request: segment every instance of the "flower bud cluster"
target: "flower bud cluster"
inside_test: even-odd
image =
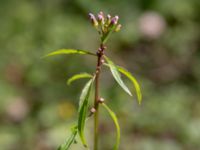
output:
[[[118,23],[119,17],[117,16],[112,17],[112,16],[108,14],[109,15],[105,15],[103,12],[99,12],[96,17],[94,14],[90,13],[89,12],[89,17],[93,26],[98,30],[101,35],[104,35],[111,31],[117,32],[121,30],[122,25]]]

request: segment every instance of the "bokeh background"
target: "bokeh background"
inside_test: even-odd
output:
[[[200,144],[200,28],[200,0],[194,0],[81,0],[0,0],[0,150],[55,150],[59,144],[63,143],[70,133],[70,126],[77,120],[77,109],[80,92],[86,80],[77,81],[70,87],[66,85],[66,81],[71,75],[81,72],[94,72],[96,62],[95,58],[88,56],[77,56],[73,55],[63,56],[57,56],[45,59],[40,58],[48,53],[59,48],[69,48],[86,49],[95,52],[99,44],[99,37],[86,16],[90,12],[96,13],[100,11],[120,16],[120,21],[123,27],[119,33],[115,33],[109,41],[107,54],[115,62],[131,71],[138,80],[142,88],[143,98],[142,106],[138,106],[136,96],[130,97],[126,95],[112,78],[106,67],[101,77],[101,92],[108,104],[117,114],[121,126],[122,136],[120,150],[200,150]],[[101,150],[110,150],[115,140],[115,129],[112,121],[103,109],[102,111],[100,129],[101,137],[100,144]],[[88,141],[92,141],[92,118],[87,123],[86,133]],[[78,143],[72,146],[71,150],[82,150],[83,148],[78,139]],[[134,91],[129,82],[124,78],[128,86]]]

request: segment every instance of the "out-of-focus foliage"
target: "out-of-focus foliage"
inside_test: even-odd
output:
[[[120,150],[195,150],[200,149],[200,64],[200,0],[155,0],[151,1],[143,0],[39,0],[32,1],[28,0],[0,0],[0,7],[0,88],[0,149],[7,150],[53,150],[71,134],[68,127],[77,119],[77,106],[81,89],[86,81],[77,82],[69,87],[66,84],[66,79],[79,72],[87,72],[92,73],[95,69],[95,58],[84,56],[57,56],[53,58],[40,59],[46,54],[56,49],[63,48],[88,49],[95,53],[99,43],[97,34],[88,21],[87,16],[89,12],[97,13],[101,10],[113,14],[119,14],[123,29],[109,40],[107,55],[120,65],[128,68],[139,81],[142,87],[143,99],[142,105],[138,107],[137,101],[133,102],[115,83],[107,71],[102,74],[101,92],[118,117],[122,130]],[[100,145],[102,149],[108,150],[112,148],[113,138],[112,131],[115,129],[106,112],[102,109],[101,140]],[[86,132],[87,142],[91,140],[92,125],[89,118]],[[75,144],[71,149],[76,150],[82,149],[81,144]]]

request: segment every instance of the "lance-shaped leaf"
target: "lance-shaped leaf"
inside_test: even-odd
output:
[[[120,66],[117,66],[117,69],[128,78],[130,79],[134,86],[136,90],[136,92],[138,99],[138,103],[141,104],[142,98],[141,89],[139,84],[134,76],[132,76],[132,74],[124,68]]]
[[[133,83],[136,90],[136,92],[138,99],[138,103],[141,104],[142,99],[142,95],[140,86],[138,82],[134,76],[128,71],[124,68],[120,66],[116,66],[119,72],[121,72],[123,74],[133,82],[131,83]],[[103,64],[108,67],[109,67],[109,64],[105,63]]]
[[[90,78],[94,77],[90,74],[86,73],[81,73],[79,74],[73,75],[72,77],[67,80],[67,84],[69,85],[73,82],[79,79],[86,78]]]
[[[92,80],[89,80],[83,89],[80,97],[79,107],[78,122],[78,132],[81,140],[84,146],[87,147],[87,143],[85,138],[84,131],[85,123],[87,114],[88,106],[88,101],[92,85],[94,79],[90,79]]]
[[[87,54],[96,56],[97,55],[93,53],[88,51],[83,50],[71,49],[60,49],[55,51],[54,51],[46,55],[45,57],[57,55],[68,54]]]
[[[113,148],[113,150],[118,150],[119,145],[120,141],[120,128],[117,117],[116,116],[114,112],[104,103],[102,103],[103,107],[106,109],[113,120],[116,127],[117,135],[115,144]]]
[[[126,86],[122,80],[119,72],[118,71],[117,67],[108,57],[104,56],[104,57],[108,64],[112,74],[114,78],[118,83],[124,90],[126,92],[131,96],[132,96],[131,92],[130,91],[127,86]]]
[[[67,143],[62,144],[57,150],[69,150],[70,146],[75,142],[75,138],[77,134],[78,130],[77,129],[77,125],[73,127],[71,131],[72,132],[69,138],[66,142]]]

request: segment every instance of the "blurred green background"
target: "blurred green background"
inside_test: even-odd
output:
[[[96,13],[100,11],[120,16],[120,21],[123,27],[119,33],[115,33],[109,41],[107,54],[115,62],[131,71],[141,84],[143,96],[143,102],[141,106],[137,105],[136,96],[132,98],[126,95],[112,78],[106,67],[101,77],[101,93],[107,100],[108,105],[116,112],[121,126],[122,136],[120,150],[200,150],[200,144],[200,28],[200,0],[194,0],[95,0],[0,0],[0,126],[0,150],[53,150],[67,138],[70,133],[70,126],[77,120],[77,113],[78,99],[85,80],[75,83],[70,87],[66,85],[66,81],[71,75],[81,72],[94,72],[96,60],[88,56],[77,56],[73,55],[63,56],[57,56],[45,59],[40,59],[43,55],[60,48],[67,48],[88,49],[95,53],[99,44],[98,35],[90,23],[87,16],[89,12]],[[115,140],[115,129],[112,121],[103,109],[102,111],[100,129],[101,137],[100,144],[101,150],[110,150]],[[92,119],[89,119],[86,131],[88,141],[92,141]],[[71,150],[82,150],[83,148],[78,140],[78,144],[72,146]],[[128,86],[132,86],[124,79]]]

